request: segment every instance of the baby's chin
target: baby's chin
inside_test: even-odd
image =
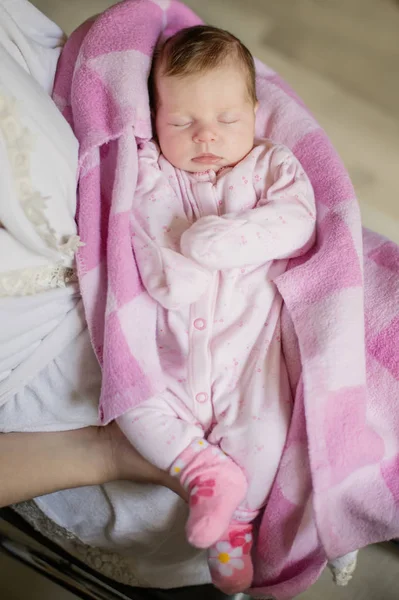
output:
[[[194,161],[188,160],[180,162],[171,160],[166,156],[165,156],[172,166],[177,169],[190,173],[199,173],[208,171],[212,170],[217,173],[220,169],[230,165],[227,162],[221,161],[220,164],[208,163],[195,163]]]
[[[212,171],[217,172],[221,169],[228,166],[232,166],[227,163],[222,164],[218,164],[210,163],[192,164],[186,165],[185,169],[184,167],[181,169],[191,173],[199,173],[207,171]]]

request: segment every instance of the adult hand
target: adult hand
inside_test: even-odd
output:
[[[104,438],[104,448],[105,464],[104,481],[121,480],[129,480],[138,483],[148,483],[167,487],[179,495],[187,501],[187,493],[182,487],[177,479],[171,476],[166,472],[159,469],[144,459],[130,443],[122,432],[117,424],[114,422],[106,426],[98,429],[98,434]]]

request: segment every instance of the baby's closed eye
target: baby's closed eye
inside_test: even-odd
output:
[[[170,126],[177,128],[184,128],[189,126],[193,123],[190,121],[183,123],[169,123]]]
[[[238,117],[232,116],[223,116],[218,118],[218,121],[223,124],[233,124],[238,122],[239,121]]]

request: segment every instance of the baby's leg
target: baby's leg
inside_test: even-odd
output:
[[[118,425],[131,443],[147,460],[161,469],[169,471],[179,455],[196,439],[202,439],[204,435],[204,429],[184,402],[170,392],[165,392],[164,394],[151,398],[123,415],[117,419]]]
[[[276,475],[287,436],[291,415],[291,396],[284,363],[282,362],[279,344],[275,344],[275,348],[270,349],[263,371],[256,371],[240,381],[235,389],[215,402],[215,414],[217,423],[209,437],[210,442],[216,444],[243,469],[248,481],[248,490],[246,498],[234,515],[227,532],[209,552],[209,564],[213,583],[225,592],[231,594],[243,591],[250,587],[253,575],[251,555],[252,537],[252,522],[266,501]]]
[[[236,464],[217,448],[210,446],[204,438],[204,430],[186,404],[169,392],[151,399],[118,418],[118,424],[129,440],[144,457],[157,466],[179,477],[183,485],[190,492],[190,515],[186,526],[188,539],[192,545],[202,548],[206,548],[213,544],[227,528],[234,512],[245,497],[247,489],[246,479],[242,471]]]
[[[244,470],[248,481],[248,491],[246,499],[242,506],[241,517],[243,521],[253,519],[259,509],[263,507],[270,492],[278,469],[288,433],[292,411],[291,394],[285,365],[281,357],[280,345],[273,341],[262,371],[250,374],[248,380],[244,377],[232,392],[215,402],[215,414],[217,423],[209,436],[209,442],[217,445]]]

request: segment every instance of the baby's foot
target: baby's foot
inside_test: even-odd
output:
[[[253,579],[253,567],[251,555],[252,539],[252,525],[239,523],[233,521],[230,525],[228,530],[222,538],[213,546],[208,551],[208,562],[213,584],[227,595],[232,595],[244,591],[250,587]]]
[[[171,473],[179,476],[184,487],[189,490],[190,496],[189,500],[190,512],[186,527],[188,541],[194,546],[200,548],[208,548],[218,540],[227,529],[235,511],[245,497],[247,490],[247,481],[240,467],[222,452],[218,447],[210,445],[203,439],[197,439],[181,454],[171,467]]]

